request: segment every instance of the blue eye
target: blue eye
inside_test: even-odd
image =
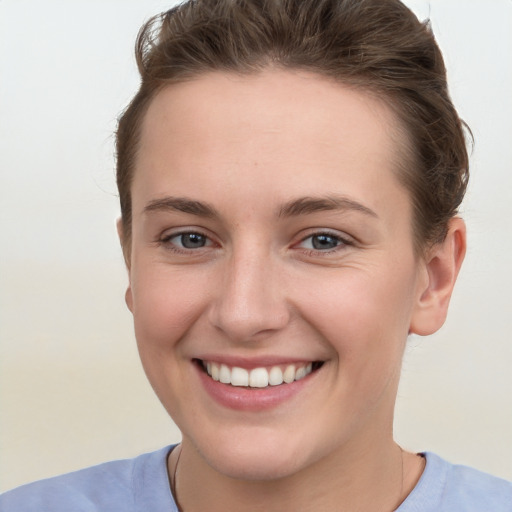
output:
[[[204,235],[199,233],[193,232],[187,232],[185,233],[181,233],[170,237],[166,240],[179,248],[190,249],[199,249],[211,245],[210,240]]]
[[[340,237],[329,234],[323,233],[312,235],[306,238],[301,242],[301,246],[307,249],[321,251],[326,251],[334,249],[339,246],[345,243]]]

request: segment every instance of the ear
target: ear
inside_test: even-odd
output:
[[[130,270],[130,262],[131,264],[130,256],[130,252],[127,246],[127,242],[124,233],[122,218],[119,218],[116,223],[117,230],[121,245],[125,262],[128,272],[129,283],[127,289],[125,293],[125,301],[129,309],[129,310],[133,312],[133,301],[131,285]]]
[[[424,262],[424,279],[421,280],[420,287],[411,319],[410,332],[420,335],[428,335],[434,333],[443,325],[445,321],[452,292],[466,252],[466,230],[464,221],[457,217],[450,220],[447,236],[444,241],[432,247],[426,256]]]
[[[124,231],[122,218],[121,217],[117,219],[116,224],[117,231],[121,246],[126,267],[127,267],[128,271],[130,270],[130,257],[129,253],[130,253],[129,249],[127,246],[128,241],[127,240]]]

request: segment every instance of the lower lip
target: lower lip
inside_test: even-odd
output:
[[[314,377],[318,370],[299,380],[288,384],[249,389],[242,387],[233,386],[215,381],[199,367],[195,365],[202,384],[206,391],[216,402],[225,407],[232,409],[243,411],[257,411],[268,410],[288,401],[308,385]]]

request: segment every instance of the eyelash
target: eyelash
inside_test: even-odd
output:
[[[211,247],[214,243],[209,236],[202,232],[198,230],[185,230],[183,231],[177,232],[165,235],[158,240],[159,244],[166,246],[166,250],[167,249],[179,254],[190,254],[204,248]],[[190,248],[177,246],[172,240],[187,235],[193,235],[205,238],[205,245],[195,248]]]
[[[179,254],[189,255],[202,249],[216,245],[209,236],[198,230],[185,230],[165,235],[158,240],[159,244],[165,245],[167,249]],[[313,232],[304,237],[296,244],[292,248],[299,247],[308,240],[312,240],[316,237],[324,237],[332,240],[337,243],[334,247],[324,250],[316,248],[307,248],[303,247],[302,250],[307,256],[326,256],[340,251],[349,246],[353,246],[354,242],[347,238],[328,231]],[[172,240],[186,235],[193,236],[203,237],[206,243],[200,247],[190,248],[177,246]],[[180,243],[183,244],[183,238]]]
[[[335,240],[338,244],[331,248],[325,250],[312,248],[313,249],[308,249],[304,248],[306,255],[311,256],[325,256],[330,255],[344,249],[348,246],[353,246],[354,242],[349,239],[334,233],[327,231],[321,231],[317,232],[313,232],[302,238],[298,245],[302,244],[306,241],[313,238],[318,237],[324,237]]]

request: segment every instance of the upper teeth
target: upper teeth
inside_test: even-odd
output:
[[[284,366],[274,366],[269,368],[261,367],[249,370],[239,367],[230,367],[224,364],[219,364],[212,362],[206,362],[206,368],[207,372],[214,380],[226,384],[231,384],[232,386],[262,388],[269,386],[274,386],[299,380],[303,378],[312,372],[312,363],[300,365],[292,364]]]

